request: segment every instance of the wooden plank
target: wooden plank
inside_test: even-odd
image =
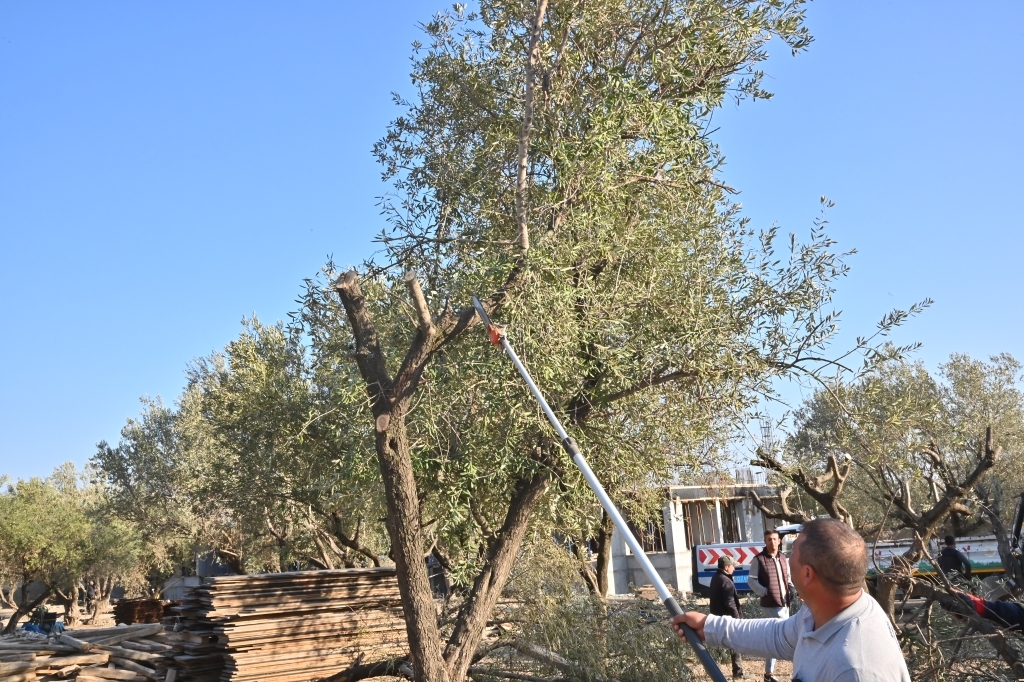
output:
[[[135,625],[123,625],[105,628],[84,628],[64,630],[65,633],[79,639],[94,639],[112,636],[152,628],[154,624],[137,624]]]
[[[3,677],[4,682],[29,682],[38,680],[38,676],[33,672],[26,673],[21,673]]]
[[[191,590],[181,605],[172,608],[185,631],[175,638],[154,638],[174,646],[174,666],[187,679],[244,682],[297,682],[331,675],[365,656],[401,656],[408,650],[397,582],[393,569],[337,570],[257,576],[227,576],[205,579],[202,585]]]
[[[52,644],[41,639],[38,643],[34,642],[30,643],[4,643],[0,642],[0,652],[21,652],[30,651],[38,653],[44,651],[67,652],[72,652],[76,651],[72,647],[65,645]]]
[[[61,668],[55,673],[57,677],[64,679],[75,676],[82,671],[82,666],[78,665],[69,665]]]
[[[71,665],[80,665],[84,667],[94,665],[106,665],[109,661],[109,654],[95,652],[93,653],[58,657],[47,660],[46,665],[52,668],[63,667]]]
[[[22,673],[26,671],[33,671],[41,665],[35,661],[23,661],[21,662],[0,663],[0,679],[9,674]]]
[[[64,644],[84,653],[90,651],[92,645],[88,642],[80,640],[66,633],[62,633],[56,638],[60,643]]]
[[[164,624],[145,624],[137,627],[133,627],[130,632],[125,632],[99,639],[90,640],[95,644],[104,645],[116,645],[127,640],[144,638],[162,632],[165,628]]]
[[[136,651],[115,646],[98,645],[97,649],[107,653],[111,656],[126,659],[145,662],[160,661],[162,656],[158,654]]]
[[[159,677],[154,669],[141,665],[132,660],[116,657],[112,657],[112,661],[118,666],[137,673],[148,679],[156,681]]]
[[[87,668],[82,671],[83,674],[106,680],[142,680],[146,678],[133,671],[110,668]]]

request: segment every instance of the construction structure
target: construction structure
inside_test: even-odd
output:
[[[711,487],[705,486],[671,485],[666,488],[666,502],[659,517],[642,522],[631,522],[631,527],[657,571],[664,581],[684,593],[691,589],[693,573],[692,547],[706,544],[762,541],[764,530],[777,526],[776,520],[765,517],[749,498],[752,491],[766,502],[779,499],[779,490],[772,486],[751,481]],[[619,533],[613,531],[612,546],[612,559],[609,566],[609,591],[613,594],[629,594],[633,588],[647,582],[639,563],[629,550]]]

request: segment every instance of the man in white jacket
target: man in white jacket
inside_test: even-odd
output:
[[[689,612],[671,619],[679,636],[684,636],[678,625],[685,622],[712,646],[727,647],[745,655],[793,661],[793,682],[910,682],[909,672],[890,622],[881,608],[862,588],[867,566],[866,547],[859,535],[843,523],[832,519],[817,519],[805,524],[795,544],[790,561],[792,581],[806,606],[791,618],[741,620],[723,616],[710,616],[697,612]]]

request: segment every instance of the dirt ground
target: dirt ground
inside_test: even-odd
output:
[[[763,680],[764,670],[764,659],[744,658],[745,680],[756,682]],[[781,682],[790,682],[792,675],[792,663],[788,661],[777,661],[773,675]],[[701,682],[710,682],[710,678],[702,668],[694,669],[693,680]],[[731,663],[726,663],[719,666],[727,679],[731,679]]]
[[[108,609],[107,611],[101,612],[93,622],[79,623],[75,626],[76,629],[101,628],[113,627],[115,624],[112,611]],[[14,613],[13,609],[8,609],[0,608],[0,619],[5,625],[10,616]],[[27,622],[27,617],[21,620],[19,625]]]

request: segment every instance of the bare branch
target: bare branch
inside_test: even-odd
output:
[[[335,283],[335,288],[342,302],[352,329],[356,344],[355,360],[377,410],[384,406],[375,404],[388,399],[393,387],[393,382],[387,370],[385,361],[373,320],[367,308],[356,271],[352,269],[340,276]]]
[[[556,653],[531,643],[523,642],[517,640],[510,644],[515,650],[524,655],[540,662],[551,666],[563,673],[571,673],[574,668],[571,662],[560,655]]]
[[[540,55],[539,48],[541,29],[549,0],[538,0],[537,9],[530,36],[529,51],[525,76],[525,93],[523,118],[518,143],[516,193],[516,214],[519,232],[518,237],[522,251],[527,252],[530,247],[526,197],[529,143],[533,122],[535,91],[534,83],[536,70]]]
[[[773,511],[768,508],[754,490],[749,491],[748,495],[755,506],[766,516],[787,521],[791,523],[805,523],[810,521],[812,518],[803,512],[790,510],[787,499],[793,490],[787,487],[780,492],[780,501],[781,511]]]
[[[405,273],[404,277],[410,296],[413,306],[416,311],[419,322],[419,330],[428,338],[434,336],[435,330],[432,316],[418,280],[417,273],[415,270],[411,269]]]
[[[520,673],[514,673],[499,671],[473,666],[468,669],[468,674],[476,679],[476,676],[494,677],[515,680],[521,680],[525,682],[557,682],[556,680]]]

